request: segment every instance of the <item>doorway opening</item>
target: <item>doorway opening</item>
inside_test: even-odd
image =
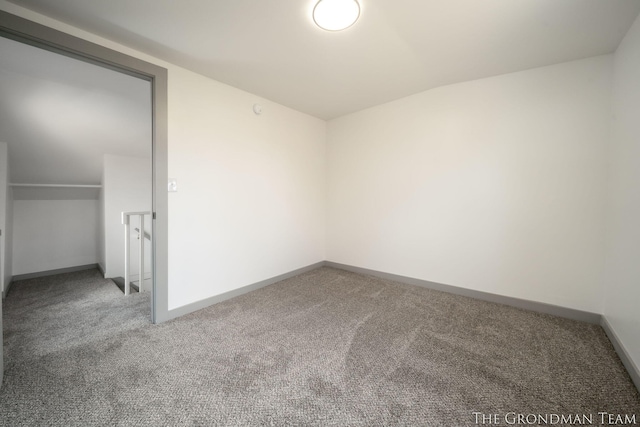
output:
[[[168,213],[166,188],[167,178],[167,70],[155,65],[53,29],[4,12],[0,10],[0,36],[95,65],[148,82],[150,86],[151,138],[151,202],[149,220],[151,224],[150,263],[153,279],[151,285],[151,322],[158,323],[168,319],[167,222]]]

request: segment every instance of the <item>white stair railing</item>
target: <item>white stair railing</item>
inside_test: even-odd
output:
[[[130,294],[130,218],[133,216],[139,216],[139,226],[141,237],[139,240],[139,284],[138,283],[139,292],[143,292],[144,278],[144,216],[152,214],[150,212],[122,212],[122,223],[125,227],[125,253],[124,292],[125,296]]]

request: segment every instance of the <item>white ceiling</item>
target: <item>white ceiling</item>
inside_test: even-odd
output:
[[[481,78],[613,52],[640,11],[640,0],[360,0],[362,11],[360,20],[344,32],[327,32],[315,26],[310,15],[316,0],[55,0],[22,0],[13,2],[71,24],[319,118],[328,119],[442,85]],[[0,37],[0,141],[8,141],[12,172],[11,182],[25,183],[99,184],[103,153],[143,157],[150,155],[151,128],[150,83]]]
[[[10,179],[13,183],[60,184],[101,184],[103,154],[114,154],[139,157],[151,157],[151,91],[149,82],[97,66],[0,37],[0,141],[8,143],[11,174]]]
[[[344,32],[325,32],[314,25],[310,13],[317,0],[114,0],[105,1],[69,0],[14,0],[18,4],[211,77],[217,80],[323,119],[329,119],[435,87],[613,52],[640,11],[640,0],[360,0],[362,11],[360,20]]]

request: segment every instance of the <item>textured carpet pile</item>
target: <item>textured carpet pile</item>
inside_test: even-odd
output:
[[[185,426],[189,425],[254,426],[272,425],[321,426],[474,426],[482,414],[498,414],[501,426],[519,414],[591,415],[598,426],[600,412],[633,416],[640,425],[640,397],[601,327],[323,267],[160,325],[149,324],[149,294],[135,294],[125,298],[111,281],[103,279],[96,270],[15,282],[4,304],[5,381],[0,392],[0,426]]]

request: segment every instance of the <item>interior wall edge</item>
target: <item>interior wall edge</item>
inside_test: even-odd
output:
[[[609,339],[636,387],[640,392],[640,369],[634,362],[626,348],[618,336],[613,327],[605,315],[602,315],[600,324]]]

